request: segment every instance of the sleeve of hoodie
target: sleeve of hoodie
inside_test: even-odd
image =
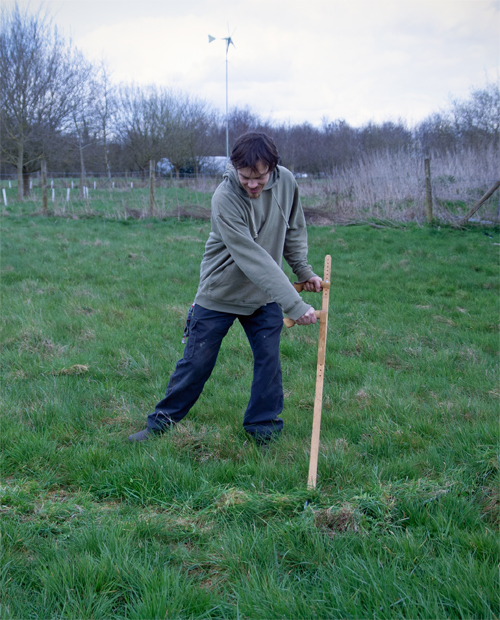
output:
[[[293,286],[284,272],[267,251],[256,243],[251,234],[248,223],[235,202],[227,198],[219,202],[215,215],[220,235],[226,247],[239,269],[258,287],[265,292],[267,296],[280,305],[283,311],[295,321],[308,311],[311,306],[304,302]]]
[[[308,244],[307,243],[307,232],[305,219],[300,200],[298,187],[294,178],[295,187],[293,203],[288,222],[289,226],[286,236],[283,254],[285,259],[292,269],[297,278],[297,282],[304,282],[316,275],[307,261]]]

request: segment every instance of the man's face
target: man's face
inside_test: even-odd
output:
[[[250,167],[246,168],[241,168],[237,170],[238,178],[240,183],[250,197],[254,199],[260,196],[270,177],[270,173],[268,165],[260,161],[258,161],[256,167],[258,172],[253,171]]]

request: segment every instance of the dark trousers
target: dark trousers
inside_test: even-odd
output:
[[[259,441],[269,439],[272,434],[282,430],[283,422],[278,416],[283,411],[283,398],[282,379],[279,346],[283,315],[279,306],[275,303],[269,303],[248,316],[217,312],[195,305],[188,326],[188,338],[183,357],[177,364],[168,384],[165,398],[157,404],[154,412],[148,416],[147,424],[149,429],[159,432],[180,421],[189,411],[197,401],[214,368],[222,341],[234,321],[238,319],[243,327],[250,344],[254,358],[253,380],[249,402],[244,415],[243,425],[245,430]]]

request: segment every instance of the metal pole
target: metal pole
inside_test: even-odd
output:
[[[228,103],[228,54],[229,42],[228,40],[226,50],[226,154],[227,162],[229,159],[229,126]]]

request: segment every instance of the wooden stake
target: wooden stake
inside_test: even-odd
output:
[[[427,221],[430,225],[433,220],[433,206],[432,189],[431,180],[430,161],[429,157],[424,160],[425,174],[426,198],[426,208]]]
[[[149,211],[149,215],[153,217],[155,205],[155,161],[150,159],[150,192]]]
[[[323,287],[322,308],[320,318],[317,369],[316,385],[314,407],[310,459],[308,482],[308,488],[316,488],[319,446],[322,406],[323,389],[327,334],[328,318],[329,298],[330,286]],[[330,284],[331,274],[331,255],[325,257],[323,282]]]
[[[41,161],[41,172],[42,194],[42,212],[46,215],[48,210],[47,205],[47,167],[45,157]]]
[[[483,196],[470,210],[458,223],[460,225],[464,225],[472,216],[482,205],[500,186],[500,181],[497,181]]]

